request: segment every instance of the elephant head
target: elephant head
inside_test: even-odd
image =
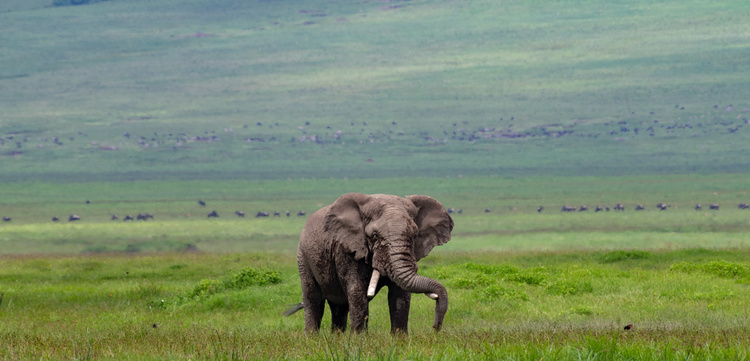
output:
[[[418,275],[417,261],[426,256],[434,247],[449,242],[454,222],[444,207],[436,199],[422,195],[415,195],[404,198],[390,195],[369,195],[357,193],[352,193],[341,196],[333,203],[325,216],[324,229],[344,251],[352,255],[356,261],[369,265],[372,270],[367,297],[373,297],[380,277],[386,277],[396,286],[409,293],[424,293],[436,300],[435,315],[433,329],[440,330],[448,305],[448,296],[445,287],[436,280]]]

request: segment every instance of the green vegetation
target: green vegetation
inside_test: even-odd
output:
[[[390,337],[385,295],[378,295],[371,304],[370,330],[365,336],[330,334],[330,320],[324,319],[324,329],[319,336],[304,336],[302,312],[286,317],[280,315],[290,304],[299,302],[300,294],[294,256],[276,253],[210,254],[168,254],[133,257],[109,256],[64,257],[8,257],[0,259],[0,344],[1,359],[73,358],[154,360],[159,359],[503,359],[537,360],[543,357],[557,359],[744,359],[748,357],[746,301],[750,255],[746,250],[690,250],[650,253],[649,257],[602,263],[603,252],[444,253],[424,259],[420,273],[440,279],[450,290],[451,303],[443,331],[436,335],[430,328],[433,303],[426,297],[414,297],[409,337]],[[741,274],[706,271],[716,269],[742,269]],[[632,323],[632,330],[622,329]]]
[[[473,1],[469,4],[429,0],[382,2],[143,0],[107,1],[89,5],[39,8],[12,0],[0,17],[0,37],[5,49],[0,56],[0,106],[4,111],[0,126],[0,180],[115,181],[138,179],[272,179],[487,175],[625,175],[738,173],[748,169],[748,72],[744,71],[748,30],[743,21],[750,13],[750,5],[740,0],[711,2],[591,1],[574,4],[552,1]]]
[[[0,4],[0,193],[0,249],[0,359],[324,359],[701,360],[750,359],[746,297],[750,278],[750,211],[736,206],[749,201],[750,138],[748,2],[612,1],[402,1],[8,0]],[[442,281],[450,293],[450,308],[441,334],[430,330],[433,301],[415,295],[408,338],[389,336],[385,295],[373,300],[368,334],[303,334],[302,312],[286,318],[280,314],[301,299],[294,252],[306,216],[346,192],[431,195],[455,211],[453,239],[420,262],[420,273]],[[154,214],[146,221],[123,221],[125,215]],[[590,208],[585,212],[559,212],[562,206]],[[623,203],[626,211],[593,209]],[[281,214],[256,218],[259,211]]]

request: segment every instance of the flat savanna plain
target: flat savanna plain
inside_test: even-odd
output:
[[[0,108],[0,217],[11,217],[0,224],[0,359],[598,359],[748,359],[749,212],[736,206],[749,201],[747,180],[749,140],[747,16],[750,12],[747,1],[591,1],[571,3],[551,1],[282,1],[116,0],[80,6],[52,7],[48,1],[9,0],[0,5]],[[431,195],[456,212],[453,239],[420,262],[420,273],[445,283],[451,306],[440,334],[430,330],[433,302],[422,296],[414,298],[408,337],[390,335],[384,294],[373,299],[369,333],[364,335],[336,334],[304,335],[302,313],[282,318],[281,313],[301,297],[293,251],[307,215],[346,192]],[[563,205],[589,208],[584,212],[559,212]],[[141,213],[154,215],[146,221],[123,221]],[[594,212],[595,206],[609,206],[611,211]],[[611,210],[620,202],[626,211]]]
[[[64,184],[9,184],[17,198],[4,201],[2,208],[13,220],[0,224],[0,305],[2,357],[10,359],[407,359],[746,359],[750,339],[746,293],[750,279],[750,255],[747,250],[750,211],[736,208],[748,195],[743,175],[644,177],[417,178],[366,180],[207,181]],[[305,217],[296,215],[300,209],[309,214],[341,193],[354,190],[368,193],[429,194],[455,210],[453,239],[420,262],[420,273],[441,280],[449,290],[450,308],[442,332],[435,334],[430,327],[434,303],[426,297],[414,297],[409,337],[390,336],[385,296],[381,293],[371,303],[370,331],[366,335],[332,334],[326,319],[320,336],[304,335],[302,312],[286,318],[280,314],[301,298],[294,251]],[[153,213],[154,220],[124,222],[124,214]],[[622,202],[627,210],[594,212],[595,205],[611,206]],[[590,207],[586,212],[560,212],[561,205]],[[258,211],[281,211],[279,216],[255,218]],[[79,214],[81,221],[68,222],[68,214]],[[660,201],[669,205],[663,212],[655,207]],[[708,210],[711,203],[720,204],[720,210]],[[235,216],[234,210],[244,210],[245,218]],[[220,218],[205,217],[215,209]]]

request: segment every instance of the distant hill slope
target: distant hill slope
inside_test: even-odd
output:
[[[14,0],[0,16],[0,110],[0,178],[7,180],[51,179],[60,180],[169,178],[173,177],[222,178],[359,177],[479,174],[634,174],[747,172],[750,128],[750,74],[747,70],[750,5],[745,1],[692,2],[676,1],[589,1],[573,4],[555,1],[489,1],[449,2],[436,0],[351,2],[347,1],[238,1],[116,0],[86,6],[46,7],[30,11]]]

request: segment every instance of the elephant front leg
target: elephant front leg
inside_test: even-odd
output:
[[[395,334],[399,333],[408,334],[408,323],[410,306],[411,294],[394,285],[389,285],[388,300],[391,325],[391,333]]]
[[[368,326],[369,312],[369,300],[367,299],[364,287],[361,287],[361,289],[357,288],[357,290],[349,293],[348,297],[349,307],[349,313],[352,332],[358,332],[366,331]]]

